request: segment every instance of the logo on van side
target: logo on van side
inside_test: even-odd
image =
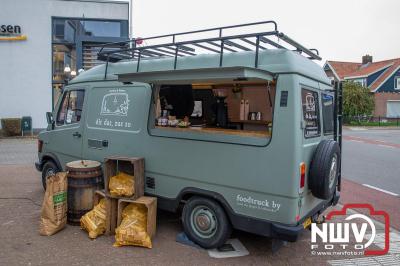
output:
[[[128,94],[124,92],[113,92],[105,95],[103,97],[100,115],[106,115],[123,116],[127,116],[129,107],[129,102],[130,102]]]
[[[307,93],[306,97],[305,101],[306,99],[306,111],[309,112],[315,112],[315,101],[314,97],[312,93]]]
[[[257,209],[272,212],[278,212],[281,206],[282,205],[274,200],[270,201],[266,199],[263,200],[255,199],[250,196],[243,196],[239,194],[238,194],[236,198],[236,202],[238,206],[240,206],[252,209]]]

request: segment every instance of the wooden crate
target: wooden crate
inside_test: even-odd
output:
[[[93,199],[94,206],[98,204],[101,199],[104,198],[106,199],[106,230],[105,234],[110,235],[115,234],[115,229],[117,225],[118,205],[118,199],[107,197],[104,190],[96,190]]]
[[[104,169],[105,189],[106,195],[113,198],[124,199],[136,199],[144,195],[144,158],[114,157],[105,158],[104,165]],[[123,197],[111,196],[108,185],[111,177],[116,175],[118,171],[120,171],[130,175],[134,176],[134,195],[130,197]]]
[[[149,234],[150,238],[154,237],[156,233],[156,227],[157,205],[157,198],[153,197],[143,196],[135,200],[123,199],[119,199],[118,202],[117,228],[121,223],[122,221],[122,213],[124,209],[127,205],[131,203],[138,204],[142,204],[146,206],[147,210],[147,233]]]

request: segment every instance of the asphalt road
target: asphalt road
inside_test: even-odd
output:
[[[342,176],[345,178],[360,184],[369,186],[389,192],[400,195],[400,130],[373,129],[365,130],[359,130],[343,130],[343,148],[342,171]]]

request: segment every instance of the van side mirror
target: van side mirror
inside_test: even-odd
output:
[[[54,123],[55,125],[52,112],[46,112],[46,117],[48,125],[52,128],[50,129],[54,129]]]

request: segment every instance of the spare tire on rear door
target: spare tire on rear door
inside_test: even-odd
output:
[[[338,168],[340,164],[340,149],[339,145],[336,141],[332,140],[322,140],[318,145],[313,157],[310,168],[309,175],[309,187],[313,195],[318,198],[326,200],[330,199],[333,197],[336,187],[338,179]]]

